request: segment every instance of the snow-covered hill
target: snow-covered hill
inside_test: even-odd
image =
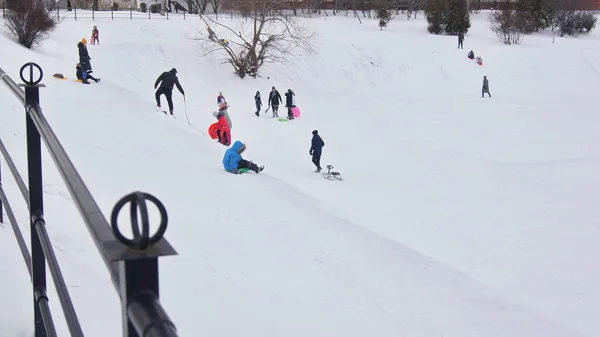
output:
[[[238,79],[216,55],[203,58],[194,37],[202,27],[198,19],[144,20],[65,20],[36,51],[25,50],[0,34],[0,66],[16,80],[22,63],[37,61],[46,71],[41,101],[45,114],[106,215],[123,195],[138,189],[155,195],[166,205],[171,221],[166,235],[180,255],[161,260],[161,299],[183,336],[332,336],[409,336],[430,337],[533,336],[556,337],[598,336],[600,327],[595,314],[600,292],[596,286],[600,271],[593,259],[600,251],[597,243],[600,213],[595,205],[600,184],[599,116],[595,92],[600,76],[599,34],[555,41],[544,35],[528,36],[520,46],[502,46],[489,30],[485,12],[472,17],[473,27],[466,36],[464,51],[456,49],[456,37],[428,35],[423,19],[393,21],[388,30],[380,31],[375,22],[342,17],[312,18],[305,22],[319,33],[318,52],[288,65],[267,65],[260,79]],[[56,170],[45,156],[46,220],[86,336],[117,336],[120,332],[118,299],[102,263]],[[0,295],[0,336],[31,336],[32,316],[29,281],[9,225],[0,226],[0,275],[4,275]],[[268,167],[260,174],[234,176],[223,171],[221,160],[226,148],[205,137],[219,90],[228,98],[234,138],[248,144],[244,156]],[[24,116],[22,109],[8,90],[0,87],[1,135],[22,172],[26,172]],[[254,116],[253,95],[259,89],[264,99],[273,85],[283,92],[292,87],[304,116],[283,124],[265,114]],[[58,71],[74,78],[78,41],[88,36],[93,24],[100,28],[102,45],[89,47],[95,73],[103,82],[87,86],[50,77]],[[187,97],[187,108],[179,92],[174,93],[177,120],[155,112],[153,84],[158,74],[175,66]],[[330,182],[315,174],[308,152],[313,129],[318,129],[326,144],[322,159],[343,173],[345,182]],[[27,215],[16,186],[5,170],[3,182],[18,213],[21,227],[27,232]],[[59,331],[66,332],[54,293],[50,295]],[[482,75],[488,75],[492,98],[480,98]],[[465,57],[470,49],[484,58],[482,68]],[[193,128],[184,120],[186,108]]]

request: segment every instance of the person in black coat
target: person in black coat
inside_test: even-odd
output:
[[[263,105],[260,93],[260,91],[257,91],[254,97],[255,101],[255,103],[257,110],[255,113],[256,116],[259,116],[259,113],[262,105]]]
[[[77,45],[79,53],[79,63],[81,67],[82,71],[82,83],[89,84],[87,80],[88,76],[87,75],[92,72],[92,69],[90,61],[91,59],[88,52],[86,44],[87,44],[87,41],[84,37]]]
[[[160,82],[160,86],[155,93],[156,103],[157,101],[157,107],[161,108],[160,97],[163,93],[165,95],[168,103],[170,114],[173,115],[173,106],[172,95],[173,87],[176,85],[178,89],[185,98],[184,90],[180,84],[177,76],[176,75],[177,71],[174,67],[170,71],[164,72],[158,77],[154,85],[154,87],[156,90]]]
[[[288,120],[292,120],[294,119],[292,111],[292,107],[294,106],[294,93],[291,89],[287,89],[289,90],[285,93],[286,99],[286,106],[288,113]]]
[[[312,161],[313,163],[317,168],[315,172],[319,173],[321,171],[320,160],[322,152],[322,149],[325,144],[321,137],[318,134],[318,130],[313,130],[315,131],[312,131],[313,136],[312,138],[311,147],[308,154],[312,155]]]
[[[274,86],[273,86],[271,91],[269,95],[269,105],[272,106],[273,113],[273,117],[278,117],[278,109],[279,105],[282,101],[282,99],[278,91],[276,90]]]

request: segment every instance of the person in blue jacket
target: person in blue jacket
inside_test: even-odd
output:
[[[318,131],[317,130],[313,130],[312,132],[313,136],[312,138],[311,147],[308,154],[312,155],[312,161],[315,165],[317,168],[315,172],[319,173],[321,170],[320,162],[322,151],[323,146],[325,146],[325,144],[321,137],[318,135]]]
[[[240,169],[246,168],[255,172],[258,173],[264,170],[264,166],[258,166],[252,162],[246,160],[242,158],[241,154],[245,151],[246,147],[247,146],[238,140],[226,151],[224,157],[222,161],[226,171],[231,173],[238,174]]]

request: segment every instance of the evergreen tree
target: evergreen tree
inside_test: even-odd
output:
[[[379,5],[376,12],[376,18],[379,19],[379,26],[381,30],[386,27],[387,27],[392,18],[392,11],[389,9],[384,5]]]
[[[468,6],[466,0],[446,0],[447,3],[444,23],[445,25],[444,29],[446,33],[451,34],[466,33],[471,26]]]
[[[431,33],[436,34],[440,34],[444,31],[444,27],[446,11],[447,6],[445,0],[427,0],[424,10],[425,15],[428,22],[428,26],[427,30]]]

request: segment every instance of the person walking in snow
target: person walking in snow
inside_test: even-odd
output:
[[[92,72],[92,68],[90,62],[91,58],[89,55],[87,48],[87,41],[84,37],[77,45],[79,56],[79,63],[81,67],[82,71],[82,83],[89,84],[87,80],[87,75]]]
[[[254,97],[255,101],[255,103],[257,110],[255,114],[256,116],[260,116],[259,115],[261,109],[262,104],[263,105],[260,94],[260,91],[257,91]]]
[[[287,108],[288,116],[288,120],[292,120],[294,119],[292,111],[292,107],[295,106],[295,94],[291,89],[287,89],[289,90],[285,93],[286,99],[286,103],[285,107]]]
[[[239,140],[234,143],[232,147],[226,150],[224,157],[222,161],[224,167],[226,171],[231,173],[238,174],[240,169],[248,169],[253,171],[257,174],[263,170],[264,170],[264,166],[258,166],[252,162],[246,160],[242,158],[242,154],[246,149],[246,145]]]
[[[89,81],[83,81],[83,71],[80,64],[76,64],[76,74],[77,80],[82,80],[80,81],[84,84],[90,84]],[[87,74],[87,78],[92,80],[96,82],[97,84],[100,80],[100,78],[96,78],[91,75],[92,74]]]
[[[157,107],[161,108],[160,96],[164,94],[167,100],[168,105],[170,114],[173,115],[173,110],[174,110],[172,98],[172,93],[174,85],[176,85],[181,94],[185,97],[184,90],[180,84],[177,75],[176,77],[177,71],[174,67],[169,71],[164,72],[156,79],[154,86],[156,90],[160,82],[160,86],[155,93],[155,98],[157,103]]]
[[[488,76],[483,76],[482,94],[482,98],[483,98],[485,93],[487,93],[490,98],[491,96],[491,95],[489,91],[489,83],[487,77]]]
[[[279,93],[273,85],[271,93],[269,95],[269,106],[271,106],[273,111],[273,117],[278,117],[278,109],[279,105],[282,101],[282,99]]]
[[[98,26],[93,26],[93,28],[91,38],[91,44],[94,45],[97,43],[98,45],[100,44],[99,39],[99,31],[97,27]]]
[[[317,168],[315,172],[319,173],[321,170],[320,161],[322,152],[322,148],[326,145],[322,139],[319,135],[317,130],[313,130],[312,133],[313,135],[311,143],[311,147],[309,151],[309,153],[312,157],[312,161],[313,163],[316,167]]]
[[[225,99],[222,93],[223,92],[219,92],[219,94],[217,98],[217,105],[219,105],[220,106],[222,102],[225,102]]]
[[[458,48],[463,49],[464,34],[463,32],[459,32],[458,35]]]

